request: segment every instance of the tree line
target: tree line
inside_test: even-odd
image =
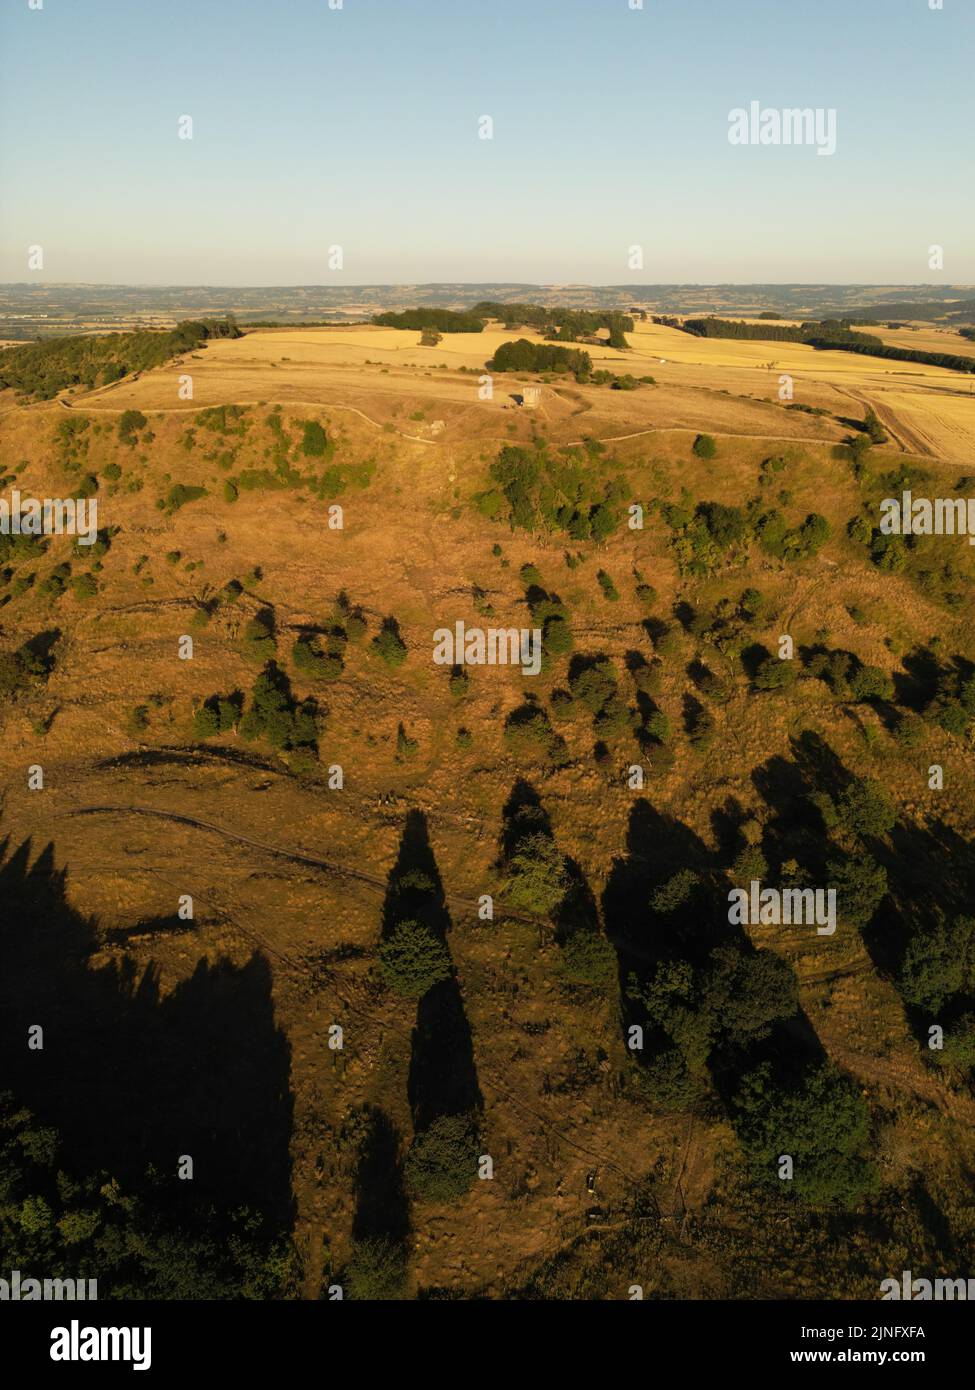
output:
[[[668,326],[677,327],[692,335],[711,338],[793,342],[806,344],[820,350],[846,351],[885,359],[930,365],[963,372],[975,372],[975,358],[955,354],[939,353],[889,345],[874,335],[855,332],[852,320],[829,319],[817,322],[805,322],[800,326],[769,323],[747,323],[708,317],[701,319],[689,319],[682,323],[670,319]]]
[[[544,306],[521,303],[505,303],[493,301],[481,301],[473,307],[471,312],[486,319],[494,319],[502,322],[505,328],[529,327],[564,341],[572,341],[591,336],[604,329],[608,331],[612,339],[614,335],[634,331],[635,325],[633,318],[618,311],[582,310],[556,306]]]
[[[0,389],[13,388],[34,399],[50,400],[69,386],[82,385],[89,389],[116,381],[131,373],[161,366],[174,357],[197,348],[208,339],[241,337],[241,332],[231,314],[224,320],[186,320],[167,331],[146,330],[97,336],[85,335],[53,338],[0,351]]]
[[[409,330],[433,330],[445,333],[481,333],[485,327],[484,320],[474,312],[460,312],[439,308],[416,308],[397,312],[385,312],[374,316],[372,321],[374,325]]]
[[[681,323],[672,320],[670,326],[675,326],[692,335],[711,338],[808,343],[814,336],[829,341],[853,341],[883,347],[882,340],[872,335],[855,333],[852,326],[853,321],[836,319],[803,323],[799,325],[779,324],[772,322],[749,323],[736,320],[726,320],[710,316],[702,319],[689,319]]]

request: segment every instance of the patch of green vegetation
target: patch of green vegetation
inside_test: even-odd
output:
[[[485,321],[473,313],[430,307],[387,312],[374,316],[372,321],[375,325],[408,330],[434,330],[444,333],[478,333],[483,331]]]
[[[438,1116],[426,1129],[416,1134],[407,1155],[404,1166],[406,1181],[413,1196],[420,1201],[439,1202],[455,1201],[467,1193],[475,1180],[480,1149],[480,1138],[476,1117],[472,1114]]]
[[[397,727],[396,758],[398,762],[403,762],[414,756],[420,747],[418,741],[409,735],[402,721]]]
[[[481,301],[470,312],[485,319],[492,319],[502,322],[505,328],[511,330],[522,326],[534,328],[551,340],[569,342],[594,336],[603,329],[610,334],[606,345],[621,350],[628,348],[625,335],[635,330],[634,318],[614,310],[587,310],[558,306]]]
[[[288,1234],[254,1210],[219,1210],[212,1204],[173,1204],[170,1184],[153,1171],[124,1185],[105,1172],[73,1169],[58,1131],[40,1121],[8,1092],[0,1093],[0,1245],[13,1266],[33,1275],[92,1279],[114,1299],[267,1299],[294,1294],[296,1262]]]
[[[385,982],[394,993],[406,998],[419,999],[439,982],[450,978],[453,973],[449,953],[440,938],[422,921],[408,919],[398,923],[389,937],[381,943],[379,950],[380,967]]]
[[[394,671],[407,660],[408,650],[399,630],[398,624],[394,618],[388,617],[383,621],[379,632],[372,642],[373,648],[389,669]]]
[[[592,372],[592,361],[590,355],[584,351],[545,344],[534,344],[530,340],[522,339],[500,345],[488,365],[490,370],[500,373],[531,372],[572,373],[578,382],[588,380]]]
[[[597,574],[597,580],[604,596],[610,601],[615,602],[619,600],[620,595],[612,579],[607,572],[603,570],[599,570]]]
[[[242,642],[245,654],[251,660],[256,661],[263,665],[275,656],[277,647],[274,631],[273,615],[269,609],[263,609],[245,624]]]
[[[203,409],[195,418],[195,425],[218,435],[244,437],[247,431],[247,408],[234,405],[223,405]]]
[[[371,1236],[353,1242],[352,1251],[342,1277],[342,1287],[348,1291],[345,1296],[355,1301],[391,1301],[404,1297],[407,1278],[407,1253],[402,1243],[383,1236]]]
[[[240,723],[240,735],[250,741],[263,738],[275,749],[283,750],[302,749],[316,750],[319,731],[319,718],[317,708],[313,701],[297,702],[292,695],[287,677],[273,662],[269,662],[264,671],[257,677],[251,693],[251,702]]]
[[[138,441],[138,433],[146,428],[148,424],[147,418],[140,410],[128,409],[121,414],[118,424],[118,437],[121,442],[131,447],[135,446]]]
[[[323,650],[320,639],[314,632],[300,635],[292,647],[292,659],[295,669],[310,678],[324,680],[335,680],[342,674],[343,664],[341,653],[337,650],[328,651]]]
[[[770,1063],[765,1063],[744,1077],[735,1101],[736,1131],[757,1183],[782,1189],[779,1173],[780,1155],[789,1154],[793,1163],[792,1189],[797,1198],[814,1205],[856,1207],[878,1191],[880,1177],[870,1157],[871,1125],[869,1109],[853,1081],[827,1062],[807,1069],[800,1077],[785,1083],[775,1077]]]
[[[701,577],[712,573],[723,565],[743,562],[747,557],[749,547],[755,539],[768,554],[793,562],[814,556],[830,537],[831,531],[827,520],[819,514],[810,514],[800,526],[791,527],[777,510],[762,511],[755,501],[746,508],[711,501],[695,503],[685,489],[677,503],[654,503],[673,533],[672,546],[683,574]]]
[[[70,563],[64,562],[54,568],[43,581],[37,585],[37,594],[54,599],[60,598],[66,590],[71,573]]]
[[[553,730],[548,714],[540,705],[529,702],[517,708],[508,715],[504,727],[504,741],[509,750],[522,760],[556,764],[565,754],[565,741]]]
[[[692,451],[696,457],[706,460],[714,459],[717,455],[717,446],[716,442],[712,436],[705,434],[698,434],[692,447]]]
[[[307,457],[318,458],[325,456],[328,441],[324,430],[320,424],[314,421],[305,421],[303,428],[303,436],[301,444],[301,453]]]
[[[238,691],[225,696],[213,695],[194,711],[193,720],[193,733],[196,738],[205,739],[237,729],[241,720],[244,702],[244,695]]]
[[[0,700],[5,700],[36,688],[47,679],[55,664],[56,648],[61,634],[55,630],[37,635],[13,650],[0,650]]]
[[[507,876],[504,892],[504,899],[516,908],[542,916],[551,916],[563,900],[570,886],[564,858],[550,834],[537,830],[522,834],[506,865]]]
[[[157,505],[169,515],[173,514],[185,505],[208,495],[207,489],[203,487],[177,483],[172,485],[165,497]]]
[[[530,450],[516,446],[504,446],[490,470],[496,487],[475,496],[472,500],[482,514],[497,520],[505,515],[513,526],[535,533],[541,531],[562,531],[574,539],[604,541],[621,526],[623,518],[623,504],[629,497],[628,485],[621,475],[607,481],[594,476],[594,455],[585,449],[569,448],[552,457],[543,443]]]
[[[86,572],[74,577],[71,581],[71,586],[74,596],[81,602],[87,601],[95,597],[98,591],[98,582],[94,575],[89,572]]]

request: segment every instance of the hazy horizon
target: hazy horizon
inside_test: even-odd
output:
[[[462,279],[345,281],[340,283],[321,281],[271,282],[217,281],[55,280],[45,279],[0,281],[0,288],[199,289],[341,289],[347,292],[354,289],[399,288],[430,288],[442,286],[467,286],[474,288],[508,285],[513,288],[578,289],[624,289],[635,292],[645,288],[834,288],[857,288],[871,290],[937,289],[943,293],[975,288],[975,282],[947,282],[943,280],[920,280],[909,282],[846,280],[720,280],[628,281],[550,280],[520,280],[512,278],[501,280]]]

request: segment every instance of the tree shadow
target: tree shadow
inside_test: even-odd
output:
[[[584,931],[596,933],[600,931],[599,911],[597,902],[579,864],[572,858],[567,856],[563,862],[568,881],[565,895],[554,914],[557,941],[564,941],[575,932]]]
[[[502,827],[500,840],[501,860],[507,860],[515,853],[521,840],[529,834],[538,833],[554,838],[551,822],[538,794],[527,780],[519,779],[515,783],[502,812]]]
[[[673,1055],[678,1042],[646,1009],[643,994],[674,967],[691,970],[694,981],[704,981],[719,961],[754,968],[760,958],[769,963],[775,953],[756,949],[746,929],[729,920],[729,891],[732,886],[714,852],[687,825],[641,798],[631,808],[625,855],[614,862],[602,900],[607,933],[618,953],[624,1031],[639,1023],[644,1033],[644,1048],[632,1054],[640,1067],[651,1067],[666,1054]],[[781,1068],[800,1071],[825,1055],[814,1029],[799,1005],[795,976],[779,957],[775,958],[779,982],[792,981],[786,1003],[795,1002],[787,1015],[768,1024],[761,1023],[761,1000],[753,1035],[717,1020],[705,1068],[715,1094],[729,1111],[742,1074],[771,1059]],[[734,808],[725,810],[729,823],[734,820]]]
[[[689,691],[685,691],[682,696],[682,703],[681,707],[682,721],[685,734],[689,736],[693,734],[698,727],[705,712],[705,706],[693,695]]]
[[[710,818],[713,832],[718,845],[718,852],[726,862],[730,862],[745,843],[742,834],[742,827],[749,818],[749,813],[736,798],[728,796],[723,804],[712,809]]]
[[[917,647],[902,658],[903,671],[894,671],[893,676],[896,702],[901,706],[917,712],[922,711],[935,695],[942,666],[937,656],[928,647]]]
[[[408,1093],[415,1131],[426,1130],[433,1121],[443,1116],[458,1115],[483,1108],[473,1049],[473,1040],[456,975],[431,987],[418,1003],[415,1027],[412,1032]]]
[[[415,1130],[420,1133],[438,1118],[484,1108],[479,1087],[471,1033],[458,980],[453,970],[448,978],[433,985],[419,1000],[411,1041],[408,1094]],[[396,861],[390,873],[381,921],[384,938],[392,934],[399,923],[408,920],[422,921],[445,946],[452,926],[440,875],[429,837],[425,814],[413,808],[407,815]]]
[[[843,850],[843,856],[852,862],[865,857],[875,862],[886,874],[886,890],[869,919],[859,925],[860,936],[873,964],[900,987],[905,956],[913,940],[939,926],[947,917],[969,915],[975,892],[975,844],[938,818],[920,826],[900,816],[886,836],[863,836],[859,848]],[[795,859],[816,881],[825,882],[827,860],[838,853],[813,797],[821,792],[838,799],[854,779],[842,761],[818,735],[807,732],[792,741],[793,761],[775,757],[752,773],[753,781],[774,815],[765,828],[763,847],[769,859],[780,866],[788,859]],[[922,1042],[930,1017],[904,1000],[905,1017],[915,1037]],[[955,995],[939,1012],[939,1023],[969,1010],[973,1002],[968,995]]]
[[[740,659],[743,670],[750,680],[754,680],[760,667],[772,657],[772,653],[768,647],[761,643],[756,642],[743,649],[740,655]]]
[[[891,830],[888,843],[878,842],[871,851],[887,873],[888,893],[871,922],[862,931],[864,943],[876,967],[898,977],[907,947],[916,934],[934,928],[943,917],[971,915],[971,905],[975,897],[975,844],[939,819],[920,826],[901,820]],[[919,1015],[908,1012],[916,1034],[920,1036],[922,1022]]]
[[[387,939],[401,921],[420,920],[441,940],[445,941],[451,924],[440,875],[429,839],[426,816],[413,808],[407,814],[396,861],[388,877],[381,919],[383,939]]]
[[[384,1238],[400,1244],[405,1243],[410,1231],[410,1207],[405,1189],[400,1151],[400,1137],[390,1118],[377,1107],[367,1107],[368,1128],[360,1149],[355,1175],[355,1211],[351,1234],[355,1241]]]
[[[106,1170],[137,1192],[151,1167],[163,1175],[175,1174],[181,1154],[194,1157],[194,1177],[186,1199],[225,1212],[247,1205],[283,1226],[293,1223],[290,1146],[293,1104],[290,1088],[290,1045],[275,1021],[270,965],[259,951],[240,967],[227,959],[199,961],[193,974],[164,995],[159,967],[151,961],[141,972],[130,956],[96,967],[90,959],[99,946],[97,920],[80,915],[66,899],[67,870],[57,868],[51,843],[31,864],[29,841],[6,857],[7,843],[0,849],[0,1086],[8,1086],[42,1121],[59,1129],[70,1164],[84,1171]],[[27,1050],[27,1029],[38,1024],[45,1030],[43,1050]]]
[[[23,644],[23,649],[33,657],[45,673],[49,673],[53,668],[55,658],[54,651],[61,639],[62,634],[60,629],[54,628],[38,633]]]

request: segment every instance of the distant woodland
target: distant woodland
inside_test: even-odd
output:
[[[930,352],[888,345],[876,336],[855,331],[852,320],[830,320],[803,323],[800,327],[769,322],[751,323],[707,317],[702,319],[688,319],[682,323],[672,320],[671,324],[695,336],[715,338],[797,342],[807,344],[821,350],[838,350],[874,356],[891,360],[911,362],[965,372],[975,372],[975,359],[960,355]]]
[[[196,349],[209,339],[241,337],[241,332],[232,315],[223,320],[187,320],[168,331],[139,330],[131,333],[63,337],[11,348],[0,353],[0,389],[10,387],[36,399],[51,399],[69,386],[82,385],[90,389],[116,381],[133,372],[148,370],[161,365],[182,353]]]

